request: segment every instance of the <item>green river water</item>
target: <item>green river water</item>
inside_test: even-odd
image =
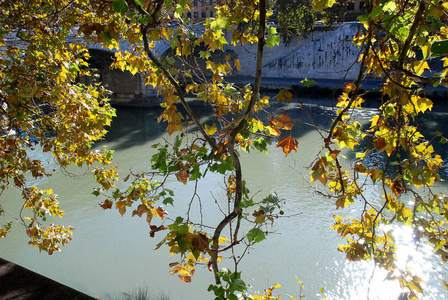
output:
[[[319,299],[319,287],[324,287],[327,299],[397,299],[401,292],[398,283],[384,280],[386,273],[367,262],[348,263],[336,247],[343,241],[329,227],[333,225],[333,214],[341,214],[330,200],[319,196],[314,192],[316,185],[310,186],[304,178],[309,178],[309,167],[322,143],[318,134],[305,126],[296,126],[294,134],[299,140],[299,149],[286,158],[282,151],[272,146],[269,155],[256,153],[242,154],[243,172],[249,189],[260,199],[273,192],[277,192],[280,198],[284,199],[284,211],[292,217],[275,220],[272,234],[268,235],[267,240],[255,245],[243,260],[240,269],[247,284],[251,285],[251,292],[256,293],[277,283],[283,286],[277,291],[285,299],[289,299],[288,294],[298,298],[300,289],[296,276],[305,284],[302,291],[306,299]],[[169,256],[167,249],[153,250],[163,234],[150,239],[149,229],[145,221],[129,214],[122,217],[117,210],[104,210],[97,204],[102,201],[91,194],[94,187],[92,176],[82,176],[82,170],[70,169],[79,176],[75,178],[69,177],[57,169],[50,179],[31,183],[51,186],[60,198],[62,207],[66,214],[61,222],[75,227],[73,241],[63,248],[63,252],[49,256],[28,245],[24,229],[17,226],[9,237],[0,241],[0,256],[100,299],[117,299],[122,292],[130,292],[138,287],[147,288],[155,294],[163,293],[169,295],[171,300],[213,299],[213,295],[205,290],[213,280],[213,275],[205,268],[199,267],[191,283],[184,283],[175,276],[169,275],[169,263],[177,259]],[[123,179],[131,167],[133,171],[149,170],[151,157],[155,151],[150,146],[168,137],[162,124],[157,124],[158,109],[120,108],[105,141],[96,146],[101,147],[107,144],[109,149],[115,150],[114,160],[118,165]],[[421,243],[417,252],[412,240],[412,233],[406,228],[393,228],[401,245],[399,249],[400,265],[412,265],[417,274],[432,283],[426,284],[427,294],[424,299],[448,299],[446,292],[437,279],[442,278],[448,281],[448,269],[440,266],[439,259]],[[199,193],[201,197],[202,213],[205,223],[215,224],[221,217],[214,201],[224,205],[225,194],[222,176],[210,174],[199,182]],[[194,185],[184,185],[174,181],[169,184],[175,192],[175,208],[167,207],[170,217],[185,212],[190,201]],[[448,113],[436,112],[423,122],[429,133],[443,129],[447,124]],[[325,126],[332,114],[332,108],[320,106],[318,101],[308,107],[318,125]],[[303,111],[292,105],[284,107],[272,107],[278,113],[289,112],[295,119],[307,118]],[[19,194],[14,191],[7,191],[2,196],[2,205],[14,211],[19,209],[13,205]],[[378,187],[370,186],[367,193],[369,198],[381,197]],[[356,116],[361,120],[368,120],[375,111],[369,110]],[[197,106],[202,121],[206,122],[210,116]],[[345,213],[356,215],[358,205],[353,205]],[[438,190],[447,190],[447,183],[441,182],[436,184]],[[51,158],[36,154],[42,158],[53,164]],[[201,218],[199,214],[192,214],[192,218]],[[441,148],[445,158],[448,150]],[[192,205],[198,209],[198,201]]]

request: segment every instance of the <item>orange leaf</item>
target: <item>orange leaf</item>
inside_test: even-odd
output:
[[[381,138],[374,141],[375,148],[378,150],[381,151],[386,147],[386,142],[384,138]]]
[[[176,178],[179,179],[177,180],[185,184],[186,186],[187,182],[187,181],[190,176],[191,175],[182,171],[180,171],[180,172],[176,174]]]
[[[178,275],[179,278],[183,281],[187,283],[190,283],[191,281],[191,276],[185,275]]]
[[[284,114],[280,114],[276,116],[279,118],[277,124],[279,128],[280,129],[291,130],[293,126],[293,122],[289,116]]]
[[[343,90],[344,92],[349,93],[355,90],[356,87],[355,84],[348,82],[344,84]]]
[[[291,135],[283,137],[280,141],[277,142],[276,146],[279,147],[283,148],[283,151],[285,154],[286,157],[292,150],[295,150],[297,152],[298,145],[298,141],[291,136]]]
[[[159,206],[155,211],[157,216],[162,219],[163,219],[164,214],[165,215],[168,215],[168,213],[164,210],[162,206]]]
[[[234,59],[236,60],[233,62],[235,62],[235,66],[238,71],[242,70],[241,69],[240,62],[238,59]]]
[[[277,122],[273,116],[271,116],[269,124],[270,127],[275,127],[277,124]]]

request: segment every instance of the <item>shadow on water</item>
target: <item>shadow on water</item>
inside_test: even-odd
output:
[[[166,131],[166,122],[158,122],[158,118],[163,111],[163,108],[134,108],[118,107],[117,112],[117,117],[113,119],[112,125],[108,130],[105,140],[100,142],[97,146],[109,144],[112,150],[122,150],[157,141]],[[284,130],[283,135],[290,134],[300,142],[300,138],[315,130],[311,124],[323,129],[328,129],[336,115],[336,108],[331,106],[331,101],[323,99],[317,99],[309,98],[303,107],[294,101],[288,104],[284,102],[278,103],[272,99],[266,112],[260,112],[257,117],[266,123],[269,122],[270,114],[287,114],[297,123],[291,132]],[[418,117],[418,128],[427,139],[432,139],[437,132],[441,132],[443,136],[448,137],[448,103],[439,101],[434,104],[434,110]],[[363,130],[367,130],[368,122],[379,111],[374,108],[380,105],[380,101],[370,100],[365,109],[355,112],[352,116],[364,123]],[[202,103],[195,103],[191,105],[195,114],[202,123],[210,124],[214,117],[212,109]],[[445,166],[448,166],[448,144],[439,143],[440,137],[436,137],[433,142],[434,150],[444,158]],[[384,161],[385,157],[379,152],[370,157],[372,163]],[[366,140],[354,150],[361,151],[366,147]],[[441,170],[442,177],[448,180],[448,170]],[[188,132],[196,132],[195,126],[189,126]],[[355,153],[348,154],[349,159],[355,159]],[[185,111],[179,106],[179,111],[186,117]]]
[[[106,135],[104,140],[96,144],[96,146],[108,145],[112,145],[113,150],[124,150],[132,147],[146,144],[156,140],[163,134],[166,132],[167,123],[162,121],[158,122],[159,117],[164,110],[161,108],[144,108],[122,107],[117,107],[116,112],[117,116],[113,118],[111,127],[107,128],[108,132]],[[206,121],[213,116],[212,110],[204,106],[195,107],[194,111],[197,117],[202,121]],[[186,115],[184,110],[180,108],[178,109],[185,117]],[[188,131],[194,131],[191,127]]]
[[[163,108],[141,108],[119,107],[115,109],[118,116],[113,119],[111,127],[107,128],[108,132],[104,140],[96,144],[96,146],[111,145],[110,148],[114,150],[122,150],[152,142],[157,140],[160,136],[166,132],[166,122],[158,122],[158,118],[163,111]],[[334,108],[312,103],[306,106],[307,113],[304,109],[299,107],[297,103],[292,103],[287,105],[283,103],[278,104],[273,100],[267,112],[258,113],[258,117],[266,123],[269,123],[269,113],[280,114],[288,114],[294,121],[298,121],[291,134],[298,139],[309,132],[314,130],[311,126],[302,124],[301,122],[311,123],[309,116],[311,116],[315,125],[322,128],[328,127],[332,118],[334,117]],[[211,124],[211,121],[214,117],[213,112],[209,106],[195,104],[192,108],[195,114],[202,123]],[[188,132],[197,132],[193,125],[188,128]],[[178,109],[185,117],[187,113],[181,108]],[[284,132],[284,134],[289,134],[289,132]]]
[[[121,150],[144,144],[149,141],[156,139],[166,128],[165,124],[157,122],[158,117],[162,111],[161,109],[146,109],[121,107],[116,109],[117,116],[113,118],[111,127],[107,128],[108,132],[106,135],[105,140],[97,144],[98,146],[112,143],[114,150]]]

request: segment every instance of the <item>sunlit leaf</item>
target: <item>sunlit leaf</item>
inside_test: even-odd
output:
[[[290,135],[283,137],[281,140],[276,143],[277,147],[281,147],[286,156],[293,150],[297,152],[298,145],[298,141],[295,139]]]
[[[205,125],[205,129],[208,135],[212,135],[216,133],[217,129],[217,128],[216,124],[213,124],[210,126],[206,124]]]
[[[313,84],[317,84],[317,82],[313,80],[311,80],[307,78],[304,79],[300,81],[300,82],[306,86],[306,87],[310,87]]]

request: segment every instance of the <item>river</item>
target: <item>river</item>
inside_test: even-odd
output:
[[[282,151],[271,145],[269,156],[262,153],[242,154],[243,174],[251,191],[262,197],[275,191],[284,201],[283,210],[290,216],[276,220],[273,229],[265,241],[255,245],[244,258],[240,269],[253,294],[278,283],[283,286],[277,290],[283,299],[291,299],[286,295],[291,295],[299,299],[300,290],[306,299],[321,299],[319,290],[323,286],[327,299],[397,299],[402,291],[396,282],[384,280],[386,273],[368,262],[351,263],[346,261],[343,254],[337,251],[337,246],[343,241],[329,227],[333,225],[333,214],[341,214],[332,202],[314,193],[315,185],[310,186],[304,178],[309,177],[309,167],[322,143],[317,133],[302,125],[296,127],[293,133],[299,141],[298,152],[293,152],[286,158]],[[66,214],[61,222],[75,227],[73,241],[64,247],[62,252],[50,256],[27,245],[27,238],[23,229],[17,226],[9,236],[0,242],[0,256],[100,299],[118,299],[121,293],[128,293],[138,288],[148,289],[155,294],[167,294],[171,300],[213,299],[213,295],[205,290],[214,278],[206,268],[199,267],[191,283],[184,283],[175,276],[169,275],[169,263],[176,259],[169,256],[167,249],[153,250],[163,235],[150,238],[148,226],[145,221],[129,214],[121,217],[117,210],[103,210],[98,204],[101,200],[91,194],[94,187],[91,176],[83,176],[83,170],[69,169],[80,176],[73,178],[65,175],[57,168],[53,177],[32,184],[50,185],[60,197],[62,207]],[[122,179],[131,167],[134,171],[149,170],[151,157],[155,150],[149,146],[168,138],[163,124],[157,124],[158,109],[119,108],[115,119],[104,142],[99,143],[96,147],[107,146],[115,151],[114,160],[119,167]],[[446,291],[436,278],[443,278],[448,281],[448,269],[440,266],[439,258],[423,245],[419,245],[418,252],[412,242],[412,234],[405,228],[393,228],[399,241],[400,265],[413,265],[417,274],[430,282],[426,284],[427,294],[424,299],[448,299]],[[217,221],[215,200],[225,195],[221,176],[211,174],[205,179],[201,180],[199,185],[204,219],[209,222]],[[193,191],[193,185],[186,186],[175,182],[169,182],[176,194],[175,200],[176,208],[166,208],[171,216],[185,212]],[[331,116],[331,108],[320,106],[321,102],[315,100],[309,109],[318,124],[324,127]],[[448,113],[441,111],[432,114],[424,123],[430,133],[446,125]],[[297,103],[287,106],[273,106],[278,113],[287,111],[295,118],[306,118],[305,113],[297,108]],[[20,195],[15,191],[8,191],[2,195],[3,207],[14,209],[13,201]],[[368,198],[379,197],[380,191],[376,186],[369,186]],[[361,120],[367,121],[375,111],[369,110],[356,116]],[[436,189],[447,190],[447,183],[439,182]],[[204,111],[200,116],[203,122],[211,117]],[[356,214],[358,205],[350,207],[348,213]],[[50,157],[34,154],[47,160],[49,165],[54,164]],[[295,278],[300,278],[304,285],[302,289]],[[447,158],[447,149],[440,148]]]

